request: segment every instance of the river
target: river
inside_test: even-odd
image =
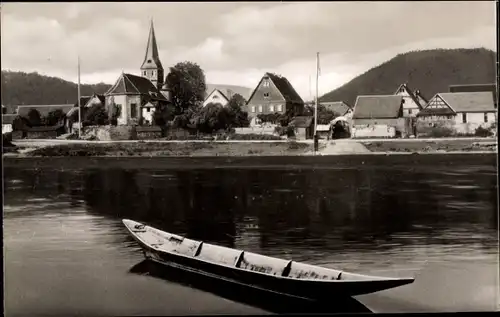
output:
[[[70,315],[86,316],[111,315],[265,314],[273,311],[266,306],[229,298],[216,288],[208,289],[178,279],[155,276],[152,272],[136,272],[143,258],[139,248],[128,235],[121,222],[122,217],[142,221],[167,231],[218,244],[260,253],[354,272],[392,276],[417,276],[414,284],[355,298],[375,312],[489,311],[498,308],[498,222],[495,159],[474,164],[462,163],[410,166],[400,159],[391,163],[391,156],[384,161],[373,164],[339,164],[329,168],[299,166],[293,167],[253,168],[160,168],[137,159],[137,165],[77,168],[62,168],[57,164],[40,168],[8,165],[4,170],[4,204],[5,310],[7,316]]]

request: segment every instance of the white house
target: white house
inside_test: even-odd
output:
[[[229,102],[229,99],[223,92],[218,89],[214,89],[207,97],[203,103],[203,107],[211,103],[217,104],[221,104],[224,108]]]
[[[404,101],[403,102],[403,117],[415,117],[419,112],[422,109],[426,106],[427,100],[421,95],[420,90],[413,91],[409,88],[407,83],[403,83],[405,84],[400,85],[398,89],[396,90],[395,95],[398,96],[402,96]]]
[[[487,128],[494,122],[496,122],[497,109],[495,107],[492,92],[457,92],[455,93],[439,93],[432,97],[425,108],[418,114],[419,121],[424,124],[435,125],[437,121],[446,120],[453,126],[457,133],[462,133],[467,134],[474,133],[476,129],[480,126]]]

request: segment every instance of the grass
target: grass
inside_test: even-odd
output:
[[[137,142],[133,143],[61,144],[38,148],[26,154],[28,156],[54,157],[61,156],[147,156],[151,157],[180,156],[236,156],[259,155],[273,156],[278,155],[301,155],[311,150],[312,145],[303,143],[293,142],[240,143],[219,143],[215,142],[199,143],[192,143],[188,142],[174,143]]]
[[[475,151],[491,151],[493,152],[497,150],[497,142],[479,142],[475,140],[459,139],[453,139],[449,140],[443,139],[442,140],[428,141],[423,141],[419,142],[414,140],[409,141],[405,140],[399,140],[367,142],[363,142],[366,148],[373,152],[455,152],[462,151],[466,152]]]

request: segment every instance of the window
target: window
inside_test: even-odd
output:
[[[152,74],[153,77],[156,76],[156,70],[155,72],[153,69]]]
[[[411,115],[412,113],[412,109],[408,109],[408,114]]]
[[[466,113],[462,113],[462,121],[463,123],[467,123],[467,114]]]
[[[277,111],[279,111],[279,112],[283,111],[283,105],[279,104],[281,105],[277,105]]]
[[[269,93],[267,92],[265,93],[264,94],[264,98],[269,98]]]
[[[255,113],[255,106],[251,106],[251,112],[254,113]]]
[[[217,95],[215,95],[211,98],[213,99],[217,99],[220,97]]]
[[[274,112],[274,106],[272,105],[269,106],[269,111],[272,112]]]
[[[147,107],[146,110],[148,113],[150,112],[151,108]]]
[[[270,85],[269,81],[266,79],[263,81],[263,87],[269,87]]]
[[[264,112],[263,111],[263,107],[264,106],[260,105],[258,107],[260,113]]]
[[[484,113],[484,122],[487,123],[488,121],[488,114],[486,113]]]
[[[143,76],[147,76],[147,71],[143,71]]]
[[[147,63],[151,63],[152,61],[153,60],[149,59],[148,58]]]
[[[137,109],[136,105],[138,104],[134,103],[131,103],[131,118],[136,118],[137,116]]]

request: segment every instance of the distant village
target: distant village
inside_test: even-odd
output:
[[[393,95],[359,95],[353,106],[341,100],[319,100],[318,113],[325,112],[334,115],[321,117],[323,122],[314,122],[314,101],[304,102],[293,86],[286,77],[266,72],[250,94],[215,88],[209,92],[200,107],[207,107],[214,104],[227,108],[232,98],[237,94],[245,99],[240,109],[247,115],[247,123],[233,128],[235,133],[258,135],[275,135],[283,138],[312,139],[315,130],[321,138],[405,138],[467,136],[489,136],[496,133],[497,111],[496,84],[456,85],[450,82],[449,90],[438,93],[428,99],[423,92],[405,83],[396,88]],[[13,138],[53,138],[73,133],[80,128],[80,123],[69,119],[75,117],[80,109],[82,113],[98,104],[107,108],[112,104],[120,110],[116,113],[115,126],[136,126],[138,132],[144,131],[144,138],[158,138],[165,137],[165,129],[156,126],[154,118],[155,111],[172,103],[172,93],[168,83],[164,78],[164,71],[159,55],[153,24],[151,23],[150,31],[144,60],[140,68],[140,76],[126,73],[121,73],[114,85],[104,95],[96,94],[81,97],[75,104],[53,105],[18,105],[14,113],[7,113],[7,108],[2,105],[2,133],[13,132]],[[53,123],[37,126],[20,126],[15,122],[17,118],[28,118],[34,108],[41,117],[51,117],[56,111],[58,115]],[[292,115],[288,120],[281,120],[279,116]],[[197,133],[191,130],[184,133]]]

